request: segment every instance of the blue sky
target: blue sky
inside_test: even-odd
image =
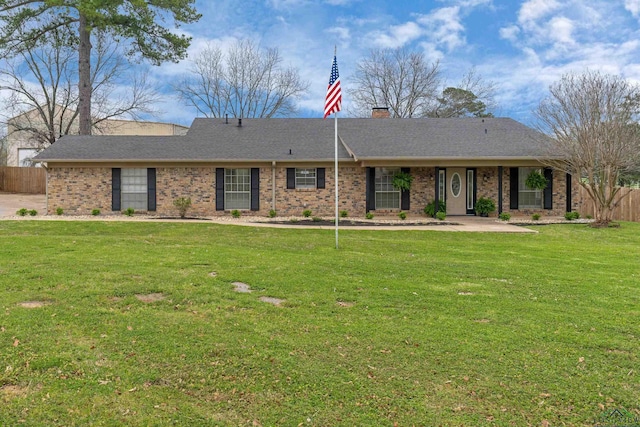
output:
[[[203,17],[198,23],[182,27],[182,31],[194,37],[188,53],[193,57],[208,43],[228,45],[236,39],[250,38],[265,47],[278,47],[285,66],[294,66],[310,84],[308,95],[299,102],[300,117],[321,117],[335,44],[343,89],[343,108],[348,110],[349,100],[346,94],[356,63],[373,48],[402,47],[424,52],[429,61],[440,60],[445,84],[454,85],[472,66],[485,79],[497,83],[495,115],[510,117],[527,124],[532,124],[532,111],[546,94],[549,86],[564,74],[589,69],[618,75],[640,83],[640,0],[300,0],[239,1],[235,0],[196,0],[196,6]],[[196,111],[182,106],[168,92],[157,119],[189,125],[196,115]],[[151,67],[152,76],[161,84],[174,81],[188,69],[188,59],[179,63]]]

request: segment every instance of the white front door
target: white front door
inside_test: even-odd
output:
[[[447,215],[466,215],[467,211],[466,200],[466,168],[447,168],[446,173],[447,178],[446,193],[447,191],[446,205]]]

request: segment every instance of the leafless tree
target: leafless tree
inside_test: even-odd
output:
[[[493,81],[485,79],[482,75],[478,73],[476,68],[472,66],[462,78],[458,86],[459,88],[474,93],[478,100],[484,103],[487,112],[491,112],[497,108],[497,104],[495,100],[495,95],[499,85]]]
[[[79,134],[86,135],[91,134],[92,120],[91,103],[93,99],[91,91],[92,49],[91,37],[94,31],[107,31],[123,42],[128,41],[129,48],[125,53],[130,56],[136,54],[149,60],[156,65],[168,60],[177,61],[185,57],[191,38],[177,33],[168,27],[172,20],[175,27],[183,23],[197,22],[201,16],[194,8],[195,0],[173,0],[151,1],[125,0],[96,2],[84,0],[0,0],[0,50],[4,56],[12,56],[39,43],[46,43],[53,33],[65,32],[67,45],[77,50],[78,66],[77,74],[78,90],[78,109]]]
[[[102,32],[96,34],[96,41],[94,45],[95,55],[91,75],[92,97],[91,101],[93,112],[91,124],[93,128],[100,129],[104,122],[109,119],[122,117],[134,120],[142,120],[143,115],[155,115],[159,112],[153,107],[162,98],[156,86],[149,81],[147,70],[134,69],[123,55],[119,44]]]
[[[368,116],[373,107],[388,107],[392,117],[399,118],[421,117],[426,115],[435,100],[440,82],[440,66],[438,61],[429,64],[423,54],[418,52],[410,52],[402,48],[395,49],[380,49],[372,50],[368,56],[357,63],[353,81],[353,89],[348,91],[354,104],[355,115],[362,116]]]
[[[280,68],[281,58],[277,49],[272,48],[262,49],[250,40],[239,40],[232,45],[225,55],[219,46],[208,45],[192,62],[191,69],[181,82],[173,87],[186,105],[195,107],[200,113],[208,117],[222,117],[226,114],[236,117],[265,118],[293,116],[296,112],[295,101],[306,92],[309,85],[301,79],[297,70],[293,68]]]
[[[620,77],[587,71],[581,74],[567,74],[550,87],[550,94],[540,104],[535,113],[539,121],[539,129],[551,136],[547,141],[550,156],[543,162],[572,175],[594,202],[596,225],[605,227],[612,219],[613,210],[620,199],[618,182],[620,177],[637,169],[640,164],[640,128],[637,123],[640,110],[640,88]]]
[[[52,32],[47,44],[26,46],[16,57],[6,60],[4,66],[0,68],[0,89],[8,93],[2,119],[8,126],[9,133],[20,132],[27,138],[36,142],[38,150],[53,143],[61,136],[78,132],[77,51],[67,46],[61,33]],[[100,33],[94,32],[94,57],[91,79],[94,113],[91,126],[98,129],[108,118],[121,117],[139,119],[141,114],[154,114],[153,105],[159,98],[157,91],[147,82],[145,74],[136,73],[123,57],[117,44]],[[118,85],[125,85],[126,91],[117,91]]]

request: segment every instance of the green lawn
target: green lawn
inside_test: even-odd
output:
[[[640,224],[624,223],[620,229],[593,230],[583,225],[539,226],[539,234],[448,233],[435,231],[340,231],[341,250],[334,249],[334,230],[268,229],[208,224],[105,222],[1,221],[0,226],[0,425],[61,426],[83,425],[346,426],[594,426],[602,415],[622,407],[640,418]],[[135,296],[160,293],[165,299],[144,303]],[[234,292],[235,280],[250,285],[252,293]],[[263,296],[287,300],[279,307],[259,300]],[[46,302],[43,307],[22,307],[26,301]]]

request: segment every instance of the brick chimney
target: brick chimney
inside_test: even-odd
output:
[[[389,109],[388,107],[374,107],[372,110],[372,115],[371,117],[375,119],[384,118],[390,118],[390,114]]]

